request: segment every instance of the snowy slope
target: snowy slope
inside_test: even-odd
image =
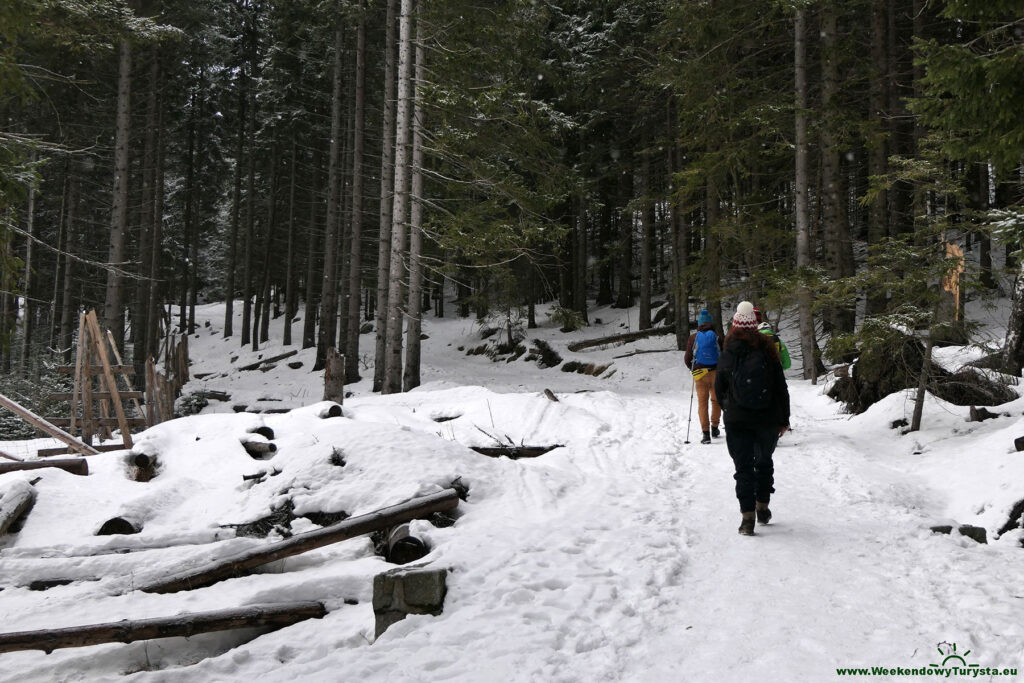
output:
[[[549,326],[535,332],[558,347],[564,359],[614,364],[615,374],[605,379],[457,352],[481,343],[473,324],[460,320],[426,320],[424,387],[404,395],[370,394],[367,378],[353,386],[342,418],[320,419],[321,374],[311,372],[311,349],[266,373],[231,370],[258,358],[217,334],[220,308],[202,309],[203,328],[192,342],[193,374],[211,374],[189,386],[231,392],[231,402],[212,402],[203,414],[162,424],[137,437],[137,451],[158,454],[163,470],[151,483],[128,481],[121,452],[90,457],[92,475],[82,479],[56,470],[0,476],[41,479],[38,501],[23,530],[0,543],[0,621],[4,631],[57,627],[289,600],[321,600],[329,616],[265,634],[242,632],[54,651],[0,654],[1,681],[245,681],[595,681],[818,681],[835,679],[837,667],[920,667],[941,661],[936,645],[955,642],[973,664],[1024,669],[1024,533],[1017,529],[994,539],[1014,503],[1024,497],[1024,458],[1013,450],[1012,439],[1023,434],[1024,398],[996,409],[1009,415],[981,423],[965,423],[967,409],[929,399],[921,432],[903,437],[888,424],[912,410],[910,396],[894,395],[852,419],[810,382],[791,380],[794,428],[776,452],[775,517],[751,539],[736,535],[739,516],[724,438],[702,447],[695,418],[686,444],[690,383],[669,337],[574,354],[564,351],[568,341],[624,331],[614,310],[598,311],[607,325],[566,335]],[[453,528],[412,523],[433,549],[426,562],[450,569],[445,613],[437,617],[409,617],[373,641],[372,576],[389,568],[364,536],[276,563],[257,574],[170,596],[142,593],[136,586],[194,564],[268,541],[236,537],[230,525],[254,521],[289,499],[297,512],[361,513],[439,489],[459,476],[470,488]],[[467,447],[497,443],[562,446],[537,459],[487,459]],[[261,424],[273,428],[280,451],[269,461],[252,460],[238,442]],[[928,526],[948,520],[986,527],[990,544],[930,533]],[[92,536],[103,521],[119,514],[144,524],[138,536]],[[233,413],[235,404],[298,409],[282,414]],[[28,590],[30,580],[77,579],[46,591]],[[275,473],[257,484],[241,478],[262,470]],[[274,342],[257,352],[268,358],[281,350]],[[318,528],[300,517],[291,531]],[[372,335],[362,336],[363,354],[372,353]],[[667,351],[614,358],[638,349]],[[553,389],[560,402],[545,399],[543,388]]]

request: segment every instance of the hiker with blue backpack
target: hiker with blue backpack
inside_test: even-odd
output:
[[[790,405],[787,384],[776,346],[771,338],[759,332],[753,305],[745,300],[738,305],[718,363],[715,384],[716,394],[723,408],[727,447],[735,465],[735,489],[742,516],[739,534],[754,535],[755,520],[766,525],[772,517],[769,504],[774,482],[774,466],[772,458],[779,437],[789,429]]]
[[[713,320],[708,310],[704,309],[698,313],[698,329],[689,336],[684,357],[684,362],[691,372],[698,400],[698,414],[702,432],[701,444],[710,444],[712,437],[720,437],[719,427],[721,410],[715,391],[715,379],[722,343],[713,328]]]

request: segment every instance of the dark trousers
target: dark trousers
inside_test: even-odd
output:
[[[773,426],[750,427],[726,423],[727,446],[735,466],[736,496],[739,501],[741,512],[749,512],[755,510],[755,502],[768,503],[773,492],[774,472],[772,456],[778,440],[778,429]]]

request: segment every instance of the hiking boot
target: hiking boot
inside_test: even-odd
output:
[[[702,437],[701,444],[710,444],[711,442],[711,437],[709,431],[706,431],[702,432],[703,436]]]
[[[755,524],[755,518],[753,512],[749,512],[745,513],[742,513],[742,520],[738,530],[739,534],[742,535],[752,536],[756,533],[754,532]]]
[[[756,520],[761,524],[768,524],[772,518],[772,514],[767,503],[756,502]]]
[[[712,426],[711,431],[711,436],[714,438],[719,438],[721,435],[720,431],[718,426]]]

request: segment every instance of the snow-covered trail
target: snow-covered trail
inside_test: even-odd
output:
[[[960,537],[936,537],[927,530],[928,521],[941,512],[941,498],[911,473],[898,472],[851,437],[846,421],[821,406],[818,387],[794,383],[794,423],[798,428],[776,452],[775,520],[751,539],[736,534],[740,513],[733,493],[732,466],[723,438],[708,446],[685,442],[687,393],[645,396],[604,393],[562,396],[562,401],[591,431],[588,437],[564,421],[556,425],[576,435],[565,448],[537,461],[519,461],[509,468],[500,506],[519,511],[506,519],[456,580],[452,609],[434,624],[400,625],[367,650],[350,652],[345,665],[363,676],[403,680],[420,680],[423,653],[430,652],[430,680],[671,681],[710,677],[716,680],[830,680],[839,666],[921,666],[937,662],[935,645],[945,640],[987,655],[981,659],[995,665],[1019,665],[1024,659],[1016,598],[1024,573],[1013,551],[980,548]],[[533,431],[546,420],[536,415],[523,421],[524,432]],[[459,592],[488,596],[460,606]],[[415,662],[400,676],[395,660]],[[996,574],[1000,581],[978,581],[976,576]],[[1005,564],[1006,571],[992,572],[992,562]]]

